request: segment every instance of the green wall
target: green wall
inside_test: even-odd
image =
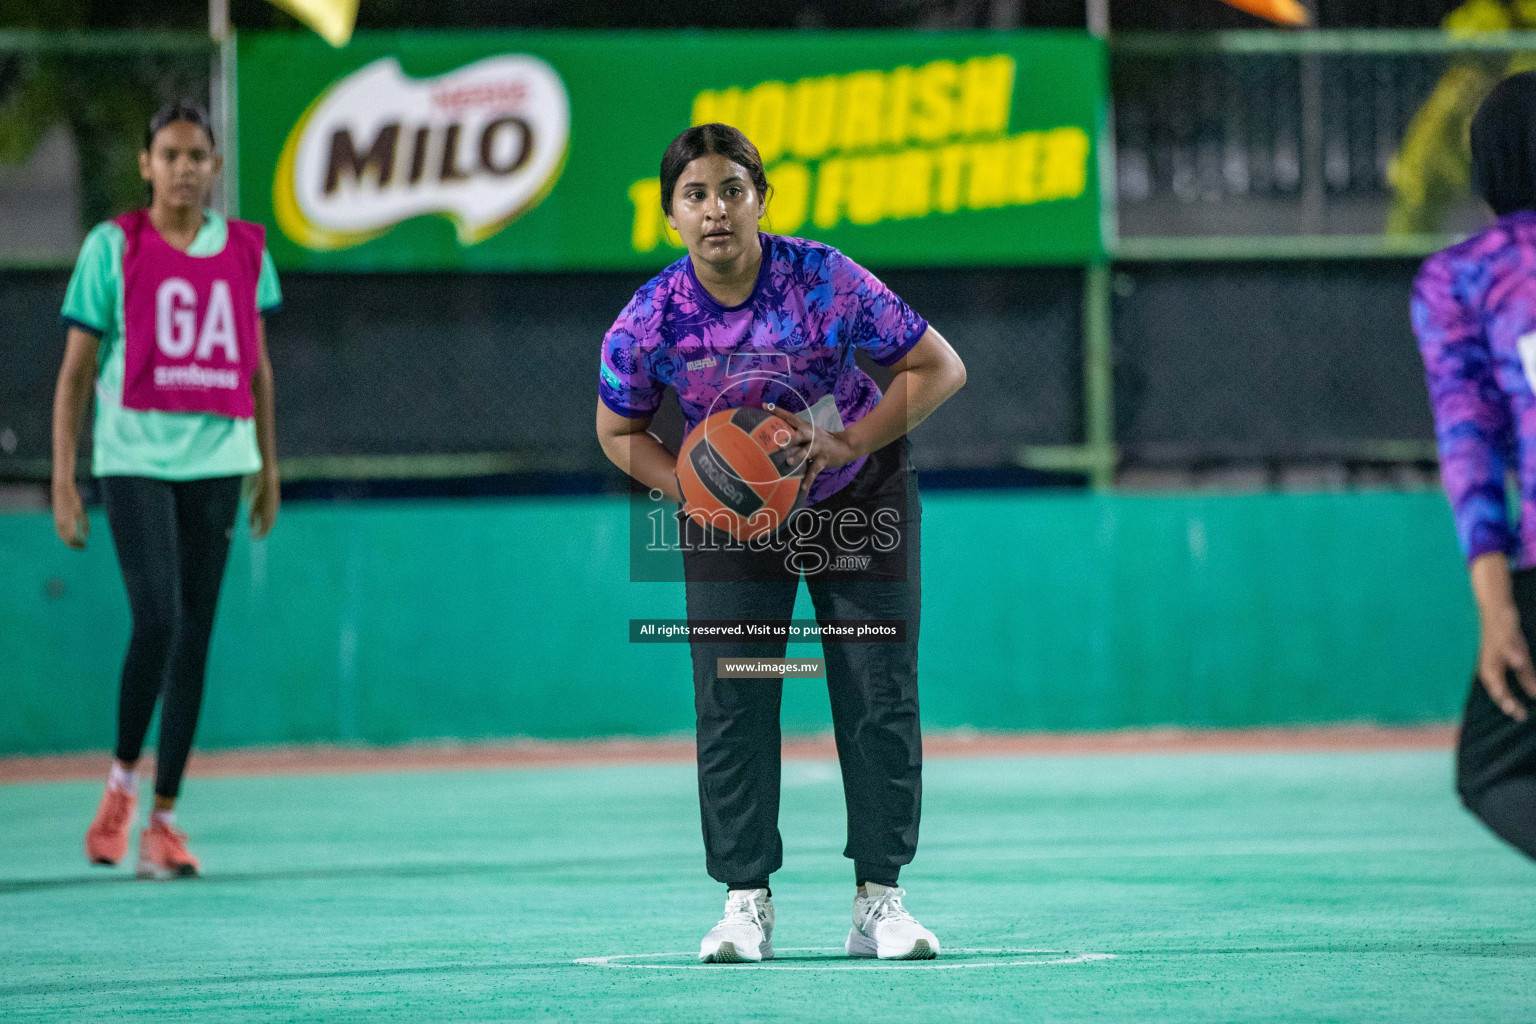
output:
[[[1163,497],[1025,492],[943,492],[925,496],[922,697],[927,728],[1054,730],[1170,725],[1213,727],[1357,721],[1404,723],[1451,720],[1464,694],[1475,646],[1475,617],[1444,497],[1435,492]],[[628,618],[684,616],[681,584],[628,584],[627,516],[623,498],[578,498],[289,504],[269,541],[253,545],[240,527],[220,606],[199,743],[205,747],[321,741],[388,743],[422,739],[687,733],[693,721],[687,646],[627,643]],[[112,741],[117,672],[129,629],[126,601],[104,520],[95,516],[90,550],[71,553],[56,540],[46,514],[0,514],[0,754],[104,748]],[[813,732],[830,726],[822,681],[785,683],[785,729]],[[814,617],[803,587],[798,617]]]

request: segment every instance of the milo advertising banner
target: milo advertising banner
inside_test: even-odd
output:
[[[658,268],[683,252],[659,207],[658,164],[667,142],[691,124],[719,121],[740,127],[761,151],[773,189],[766,230],[822,239],[872,267],[1084,262],[1102,254],[1096,137],[1106,105],[1102,43],[1081,33],[508,33],[361,33],[339,51],[310,34],[241,34],[238,52],[239,207],[241,216],[263,222],[278,266],[322,270],[602,270]]]

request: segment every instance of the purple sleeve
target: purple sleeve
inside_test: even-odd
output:
[[[1412,323],[1423,359],[1440,454],[1442,480],[1454,514],[1459,541],[1468,562],[1487,552],[1513,552],[1515,540],[1509,526],[1505,482],[1511,423],[1507,402],[1494,380],[1491,354],[1480,322],[1457,293],[1453,266],[1445,258],[1427,260],[1415,281],[1411,306]]]
[[[876,363],[886,366],[896,363],[919,341],[929,324],[872,273],[839,253],[834,260],[832,274],[837,314],[851,323],[853,330],[852,343],[867,352]]]
[[[608,331],[603,342],[600,364],[599,398],[611,411],[627,418],[645,418],[654,414],[661,405],[663,386],[651,378],[645,354],[652,346],[643,344],[654,336],[654,318],[648,315],[650,303],[638,293]]]

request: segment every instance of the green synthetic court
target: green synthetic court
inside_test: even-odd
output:
[[[903,875],[908,905],[945,943],[945,956],[929,963],[885,964],[842,957],[853,883],[844,858],[842,788],[833,762],[791,759],[784,767],[785,868],[774,877],[778,960],[762,966],[697,966],[691,952],[720,914],[724,890],[704,876],[693,768],[687,764],[191,780],[178,812],[207,873],[201,880],[140,884],[127,868],[90,869],[78,849],[100,788],[98,782],[0,786],[0,1017],[7,1021],[170,1020],[217,1021],[893,1021],[1192,1022],[1269,1021],[1515,1022],[1536,1019],[1536,868],[1489,835],[1454,802],[1449,751],[930,759],[919,858]]]

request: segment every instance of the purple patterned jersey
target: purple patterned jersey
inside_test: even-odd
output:
[[[873,275],[833,248],[809,240],[762,234],[763,260],[753,292],[741,306],[723,307],[700,285],[688,255],[673,263],[636,292],[604,338],[598,392],[603,403],[620,416],[640,419],[656,413],[666,386],[676,390],[689,430],[716,410],[773,403],[804,418],[806,410],[830,395],[844,426],[863,418],[881,399],[880,387],[855,364],[854,349],[863,349],[877,364],[890,365],[902,358],[927,330],[927,323]],[[814,504],[847,485],[866,461],[862,458],[818,475],[806,499]]]
[[[1536,566],[1536,369],[1536,212],[1522,211],[1504,217],[1476,236],[1427,258],[1415,281],[1410,314],[1425,366],[1440,455],[1442,480],[1455,515],[1458,538],[1469,561],[1487,552],[1500,551],[1516,557],[1518,566]],[[1508,470],[1517,470],[1520,490],[1520,525],[1518,538],[1509,523],[1505,481]]]

